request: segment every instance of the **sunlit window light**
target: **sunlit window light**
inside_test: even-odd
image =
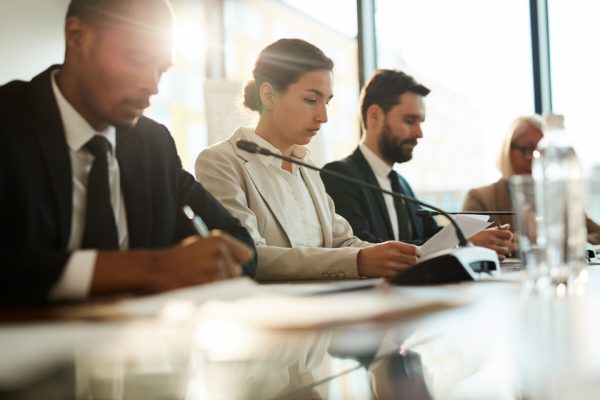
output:
[[[202,61],[204,52],[206,47],[206,39],[204,30],[201,21],[183,20],[178,20],[174,32],[174,55],[175,63],[183,61],[182,59],[197,62]]]

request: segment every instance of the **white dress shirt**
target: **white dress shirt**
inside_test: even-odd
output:
[[[128,235],[124,201],[120,186],[120,178],[119,167],[116,157],[116,129],[111,125],[103,131],[96,131],[89,124],[73,107],[63,96],[56,82],[57,71],[52,74],[52,87],[63,125],[71,163],[73,189],[71,226],[68,250],[73,251],[64,269],[61,277],[50,293],[50,298],[54,300],[76,300],[86,298],[89,294],[92,277],[97,254],[96,250],[80,250],[85,223],[87,192],[87,181],[94,157],[84,146],[94,135],[103,135],[111,145],[111,151],[108,156],[109,182],[111,197],[111,202],[116,220],[120,249],[126,249],[128,245]]]
[[[291,173],[281,168],[282,160],[270,156],[260,155],[259,159],[263,165],[272,171],[272,182],[275,188],[273,195],[279,198],[285,210],[285,215],[289,223],[288,227],[291,241],[293,246],[322,247],[324,243],[322,228],[316,209],[309,191],[301,172],[297,165],[293,164]],[[251,130],[251,140],[277,154],[283,154],[277,148]],[[305,162],[309,154],[309,150],[303,146],[293,146],[292,151],[292,157]]]
[[[374,173],[380,187],[385,190],[392,191],[390,180],[388,176],[393,168],[380,158],[364,144],[360,142],[359,148]],[[389,215],[394,237],[398,238],[399,233],[398,220],[393,197],[389,195],[383,194],[384,201]]]

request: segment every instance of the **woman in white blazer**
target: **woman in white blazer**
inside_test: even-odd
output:
[[[235,146],[239,139],[252,141],[275,152],[311,163],[306,146],[317,133],[321,125],[327,122],[327,105],[332,97],[332,76],[333,62],[315,46],[300,39],[282,39],[264,48],[256,62],[252,80],[245,87],[244,106],[261,114],[256,129],[238,128],[231,137],[204,150],[196,159],[196,178],[248,229],[257,246],[258,263],[255,279],[260,280],[325,279],[392,276],[399,270],[414,264],[420,255],[416,246],[399,242],[388,242],[375,245],[356,238],[346,220],[335,213],[333,202],[327,194],[318,173],[272,157],[244,152]]]

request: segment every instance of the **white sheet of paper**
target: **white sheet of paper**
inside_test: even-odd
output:
[[[361,280],[350,280],[334,282],[296,283],[268,284],[259,284],[246,277],[239,278],[175,290],[155,295],[123,300],[119,303],[119,310],[126,315],[133,317],[143,317],[157,315],[171,303],[184,302],[194,306],[199,306],[210,300],[232,301],[242,298],[264,295],[299,296],[309,296],[337,292],[342,292],[365,287],[373,287],[384,283],[384,278]]]
[[[457,246],[459,242],[452,224],[448,224],[421,246],[422,255],[423,257],[438,251],[445,250]],[[489,219],[489,215],[480,215],[470,214],[468,215],[456,215],[454,219],[461,229],[466,237],[468,238],[484,229],[490,225]]]
[[[226,302],[216,300],[205,303],[200,309],[199,315],[201,319],[216,321],[231,321],[261,328],[274,329],[309,329],[358,322],[394,319],[426,314],[467,304],[464,299],[452,296],[437,296],[430,298],[426,296],[411,296],[403,293],[399,295],[393,291],[377,290],[364,292],[360,291],[334,295],[314,296],[297,296],[263,295]]]
[[[270,293],[291,296],[301,296],[327,294],[341,292],[371,288],[381,285],[385,282],[385,278],[374,278],[372,279],[350,280],[344,280],[337,282],[294,283],[269,284],[263,285],[264,291]]]
[[[244,297],[256,295],[262,293],[260,286],[249,278],[245,277],[240,277],[232,280],[218,281],[213,283],[175,290],[159,294],[123,300],[120,304],[120,308],[126,315],[134,317],[140,317],[153,316],[159,313],[170,303],[179,302],[183,302],[191,304],[195,306],[200,305],[207,301],[216,299],[223,300],[235,300]]]

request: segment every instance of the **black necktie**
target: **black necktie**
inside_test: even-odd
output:
[[[412,240],[412,235],[411,222],[406,202],[397,197],[394,197],[394,204],[397,216],[398,222],[398,240],[403,240],[405,241]],[[388,178],[390,179],[392,191],[404,194],[399,183],[399,177],[397,173],[393,170],[388,174]]]
[[[108,172],[108,163],[107,154],[110,150],[111,146],[107,139],[96,134],[85,146],[94,156],[94,160],[89,174],[87,186],[87,203],[84,232],[82,242],[82,248],[106,249],[118,249],[119,247],[117,228],[111,201]]]

